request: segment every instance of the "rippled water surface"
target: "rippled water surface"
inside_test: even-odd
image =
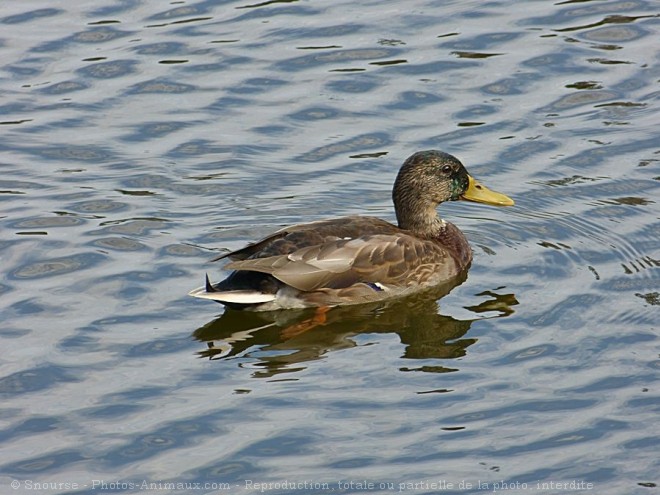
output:
[[[0,5],[0,257],[3,275],[0,285],[0,493],[142,493],[146,482],[160,493],[487,493],[651,493],[658,482],[658,370],[660,279],[659,5],[651,1],[295,1],[27,1]],[[206,260],[289,223],[361,212],[393,220],[389,191],[400,162],[420,149],[442,149],[459,157],[477,178],[516,199],[516,207],[504,209],[461,203],[443,205],[440,212],[468,235],[476,255],[467,280],[443,297],[438,293],[390,304],[330,311],[326,323],[301,332],[308,314],[288,313],[272,317],[226,312],[218,305],[185,296],[207,273],[219,280],[222,267]]]

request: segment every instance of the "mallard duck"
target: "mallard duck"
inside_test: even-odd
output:
[[[230,308],[263,311],[279,309],[312,307],[325,308],[340,305],[357,304],[401,296],[448,282],[466,270],[472,261],[472,251],[463,233],[455,226],[439,217],[435,208],[442,202],[464,200],[500,206],[510,206],[515,203],[508,196],[490,190],[472,178],[458,159],[442,151],[431,150],[416,152],[404,162],[395,180],[392,196],[398,225],[375,217],[351,216],[295,225],[281,229],[261,240],[220,256],[211,261],[227,258],[232,260],[225,268],[233,270],[227,278],[213,285],[207,276],[205,285],[190,292],[191,296],[217,301]]]

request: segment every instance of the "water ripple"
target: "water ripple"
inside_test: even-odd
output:
[[[326,480],[340,493],[339,479],[398,484],[435,479],[490,483],[576,480],[593,483],[597,493],[625,493],[653,486],[657,470],[656,436],[648,434],[657,417],[657,311],[660,299],[657,113],[657,6],[645,0],[536,2],[531,10],[509,1],[479,5],[431,0],[362,2],[245,1],[175,3],[112,1],[60,4],[36,0],[3,4],[0,40],[2,105],[0,253],[6,279],[0,286],[2,365],[0,369],[2,470],[10,481],[75,481],[89,486],[93,478],[245,485],[245,481]],[[515,197],[516,207],[504,209],[453,201],[438,210],[465,232],[475,251],[468,278],[446,292],[385,305],[329,311],[322,320],[307,312],[270,315],[235,313],[185,297],[207,271],[214,281],[223,275],[222,265],[206,263],[212,255],[234,249],[288,224],[347,214],[370,214],[394,220],[390,188],[401,162],[415,150],[439,148],[457,155],[484,184]]]

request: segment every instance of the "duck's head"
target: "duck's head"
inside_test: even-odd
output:
[[[512,206],[515,202],[506,195],[490,190],[470,176],[461,162],[453,156],[437,150],[416,152],[404,162],[394,183],[393,197],[399,228],[421,231],[431,229],[430,223],[434,224],[439,221],[435,208],[441,203],[446,201],[465,200],[499,206]]]

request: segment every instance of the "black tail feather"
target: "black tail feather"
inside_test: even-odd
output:
[[[206,292],[216,292],[218,291],[214,288],[209,279],[208,274],[206,274],[205,284],[206,288]]]

